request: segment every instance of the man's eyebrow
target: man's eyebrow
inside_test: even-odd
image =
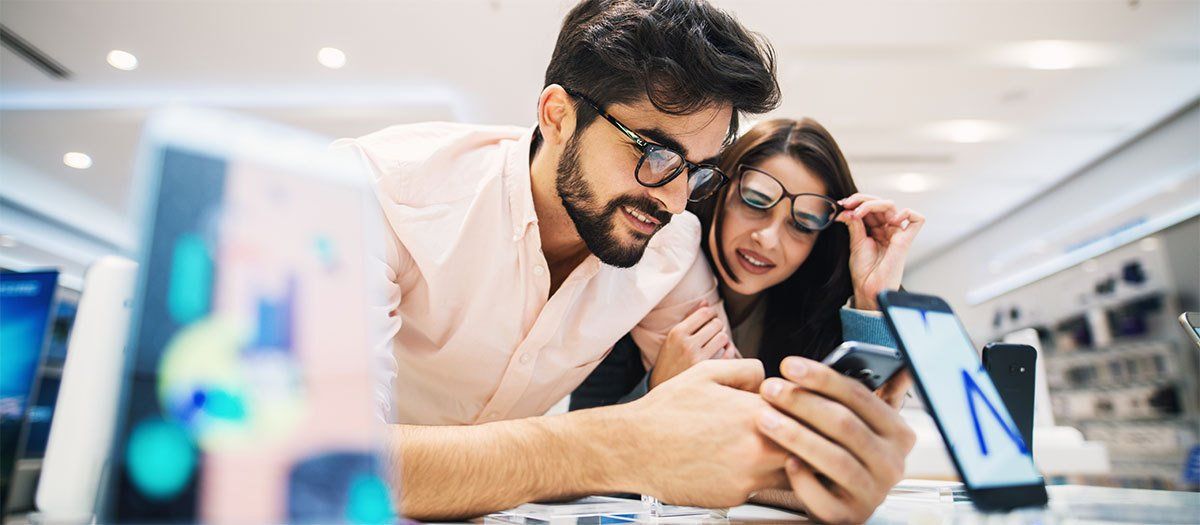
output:
[[[680,154],[686,159],[688,156],[688,152],[686,148],[669,134],[658,128],[651,128],[649,129],[636,129],[635,132],[639,135],[655,143],[666,147]]]

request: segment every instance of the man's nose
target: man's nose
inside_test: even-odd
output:
[[[655,188],[651,188],[649,193],[651,197],[659,201],[667,211],[673,214],[680,214],[685,210],[688,202],[688,198],[689,190],[687,173],[683,172],[668,184]]]

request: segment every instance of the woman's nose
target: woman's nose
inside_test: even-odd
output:
[[[771,221],[770,223],[754,231],[751,236],[754,241],[764,248],[769,249],[775,248],[778,244],[778,232],[779,226],[778,221]]]

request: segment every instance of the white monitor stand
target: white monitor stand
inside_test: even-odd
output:
[[[99,487],[108,466],[131,313],[131,304],[137,280],[137,263],[123,258],[108,255],[94,262],[85,275],[84,286],[68,345],[68,350],[35,500],[39,511],[36,519],[42,523],[93,523]]]

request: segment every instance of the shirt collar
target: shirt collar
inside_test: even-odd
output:
[[[505,183],[509,201],[513,237],[514,241],[522,239],[528,230],[530,225],[538,221],[532,195],[530,163],[531,159],[530,147],[535,126],[526,131],[515,143],[511,143],[506,153],[504,173]]]
[[[504,176],[509,203],[513,238],[514,242],[522,240],[530,229],[530,225],[538,222],[532,195],[530,162],[532,138],[536,125],[527,131],[514,143],[509,144],[505,159]],[[581,263],[582,269],[579,273],[579,278],[589,279],[598,273],[601,268],[600,260],[592,253]]]

